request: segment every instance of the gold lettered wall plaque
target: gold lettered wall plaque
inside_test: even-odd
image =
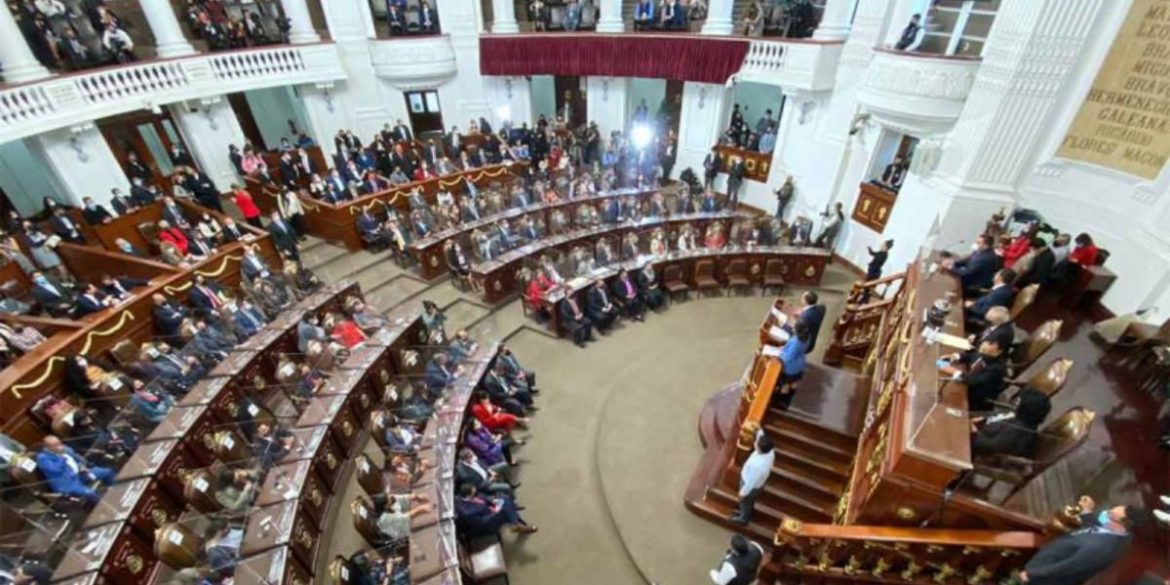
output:
[[[1129,13],[1058,151],[1058,156],[1103,166],[1150,180],[1156,179],[1170,154],[1170,0],[1133,0]]]

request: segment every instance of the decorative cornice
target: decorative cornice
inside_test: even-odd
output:
[[[457,66],[455,54],[449,35],[371,42],[371,61],[378,76],[389,81],[402,90],[412,90],[436,87],[457,74]]]

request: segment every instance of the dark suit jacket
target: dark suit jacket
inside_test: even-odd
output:
[[[174,336],[178,334],[179,328],[184,318],[184,313],[170,302],[160,306],[156,305],[152,309],[153,320],[155,324],[164,336]]]
[[[973,439],[972,446],[973,454],[985,456],[992,455],[1010,455],[1026,457],[1032,457],[1036,438],[1036,430],[1028,427],[1016,419],[1010,419],[988,423],[982,427]]]
[[[55,294],[48,289],[34,284],[30,291],[31,296],[40,304],[46,306],[56,306],[72,304],[73,300],[73,295],[71,291],[59,283],[51,279],[49,280],[60,294]]]
[[[822,305],[817,304],[807,308],[801,312],[798,318],[805,323],[808,328],[810,335],[810,339],[806,350],[806,354],[810,352],[814,349],[825,314],[826,308]]]
[[[73,230],[69,228],[61,217],[55,216],[50,221],[53,232],[64,240],[75,243],[84,243],[84,239],[80,232],[80,226],[70,220],[73,226]]]
[[[222,230],[223,239],[225,243],[230,243],[239,241],[245,234],[245,231],[238,225],[231,226],[224,226]]]
[[[578,322],[569,302],[567,300],[560,303],[561,320],[566,326],[575,327],[586,324],[584,322]],[[578,308],[581,313],[581,317],[582,321],[586,320],[584,309],[578,301]]]
[[[98,312],[106,308],[101,302],[103,296],[99,296],[95,299],[91,299],[88,295],[82,294],[77,296],[76,308],[74,314],[79,317]]]
[[[286,229],[280,230],[276,222],[270,222],[267,229],[271,236],[276,247],[279,249],[294,251],[297,249],[297,237],[291,232],[291,228],[285,221],[284,225]]]
[[[83,216],[87,223],[94,225],[100,224],[107,219],[112,219],[112,215],[104,206],[96,205],[92,208],[87,208],[83,209]]]
[[[974,346],[978,347],[983,341],[993,339],[997,341],[1000,347],[1006,351],[1011,347],[1014,342],[1015,336],[1014,326],[1012,322],[1008,322],[995,327],[989,327],[982,332],[976,340]]]
[[[200,287],[192,286],[189,293],[189,302],[198,309],[208,312],[214,310],[214,305],[212,300]],[[208,282],[205,286],[211,290],[213,294],[218,294],[218,288],[215,284]]]
[[[1011,285],[1005,285],[993,288],[986,294],[977,299],[973,305],[969,309],[970,314],[981,318],[985,317],[988,310],[995,306],[1002,306],[1010,309],[1015,297],[1015,292]]]
[[[954,262],[954,272],[960,279],[964,289],[989,288],[992,284],[994,275],[1002,266],[1002,259],[991,249],[975,251],[967,258]]]
[[[453,380],[453,376],[444,371],[437,364],[433,363],[427,366],[424,378],[426,385],[429,390],[439,390],[447,386]]]
[[[472,485],[480,492],[486,492],[491,482],[489,478],[476,472],[470,465],[466,464],[461,461],[456,467],[455,472],[456,481],[460,484],[468,484]],[[485,475],[488,470],[485,468]]]
[[[1119,535],[1103,532],[1075,531],[1050,542],[1034,555],[1025,567],[1031,585],[1077,585],[1085,582],[1114,563],[1124,554],[1132,539],[1129,534]],[[1096,518],[1091,514],[1084,514],[1082,518],[1083,525],[1089,527],[1097,527]]]
[[[604,299],[601,291],[595,287],[590,287],[587,294],[587,310],[592,314],[601,314],[604,308],[606,299],[612,305],[615,299],[607,290],[604,295]]]
[[[188,223],[187,218],[181,207],[180,208],[177,203],[173,209],[165,206],[163,207],[162,218],[171,224],[172,227],[179,227]]]
[[[992,408],[991,401],[998,397],[1004,388],[1004,382],[1007,372],[1007,366],[1005,358],[1001,357],[997,359],[984,361],[984,366],[974,373],[970,369],[979,358],[977,352],[965,352],[960,358],[960,362],[969,365],[969,371],[961,379],[968,387],[968,397],[969,409],[973,411],[986,411]]]
[[[1050,248],[1045,248],[1038,253],[1033,259],[1027,270],[1017,279],[1016,286],[1022,288],[1034,284],[1040,284],[1042,288],[1050,283],[1054,265],[1055,265],[1055,256]]]
[[[502,514],[492,511],[490,503],[486,499],[476,498],[467,499],[460,497],[455,499],[455,510],[458,525],[470,536],[482,536],[496,534],[506,521]]]

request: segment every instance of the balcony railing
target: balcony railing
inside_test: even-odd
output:
[[[822,91],[831,89],[834,85],[837,68],[844,42],[840,41],[827,42],[807,40],[781,39],[752,39],[739,74],[739,80],[776,85],[795,90],[810,91]]]
[[[38,82],[0,89],[0,143],[47,131],[139,109],[147,109],[165,104],[267,87],[335,81],[346,77],[337,49],[329,42],[217,53],[178,59],[152,61],[52,77]]]
[[[945,130],[959,117],[982,62],[978,59],[882,49],[875,49],[874,57],[866,71],[859,95],[859,101],[881,121],[898,126],[927,132]]]
[[[371,44],[371,60],[377,75],[391,82],[404,91],[434,87],[455,76],[457,72],[455,53],[449,35],[404,37],[387,40],[377,40]]]

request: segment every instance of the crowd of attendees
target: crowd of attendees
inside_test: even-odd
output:
[[[186,0],[185,21],[192,35],[205,41],[209,49],[213,51],[240,49],[265,45],[289,43],[290,22],[284,15],[278,2],[260,2],[234,3],[221,0]]]
[[[383,4],[385,11],[383,17],[391,36],[417,35],[437,34],[440,30],[438,13],[430,0],[371,0],[371,8],[376,4]]]
[[[128,31],[131,27],[121,16],[109,8],[105,0],[8,0],[8,7],[34,55],[45,67],[59,71],[73,71],[107,65],[131,62],[138,59],[135,39]]]

